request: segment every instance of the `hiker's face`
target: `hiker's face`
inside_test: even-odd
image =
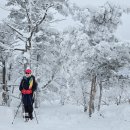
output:
[[[30,77],[31,75],[31,73],[25,73],[26,77]]]

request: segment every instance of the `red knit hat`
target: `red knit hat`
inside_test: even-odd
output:
[[[31,69],[27,69],[26,68],[25,73],[30,73],[31,75],[32,71]]]

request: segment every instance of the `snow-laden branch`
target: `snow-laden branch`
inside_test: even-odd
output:
[[[1,64],[0,67],[3,67]]]
[[[2,48],[7,50],[7,49],[11,48],[3,43],[5,42],[0,41],[0,47],[2,47]]]
[[[59,19],[49,22],[50,23],[60,22],[65,20],[67,19]]]
[[[16,29],[8,24],[6,25],[8,26],[13,30],[23,37],[23,34],[22,34]]]
[[[42,88],[43,89],[44,89],[52,82],[54,78],[54,73],[51,78],[52,79],[48,81]]]
[[[26,37],[16,29],[10,25],[8,24],[6,25],[9,27],[14,31],[24,38],[28,39],[26,38],[28,37]]]
[[[41,20],[36,24],[36,28],[38,26],[43,22],[47,15],[47,13],[49,9],[50,8],[54,6],[53,4],[51,5],[50,5],[46,8],[45,13]]]
[[[49,9],[50,8],[54,6],[53,4],[51,5],[50,5],[46,8],[45,13],[41,20],[37,22],[35,26],[33,28],[30,34],[30,37],[28,37],[29,47],[31,47],[31,40],[34,33],[37,28],[45,19],[47,15],[47,13]]]
[[[26,4],[27,6],[27,0],[25,0],[25,8],[28,21],[29,25],[28,23],[29,31],[31,30],[31,21],[28,10]]]
[[[7,24],[8,27],[10,27],[14,31],[19,34],[19,35],[22,36],[22,38],[18,37],[21,40],[23,41],[26,42],[24,39],[24,38],[27,40],[27,37],[24,36],[24,35],[18,31],[18,30],[13,27],[11,25]],[[12,50],[26,51],[26,49],[17,49],[16,47],[15,49],[11,49]],[[23,38],[23,39],[22,38]]]

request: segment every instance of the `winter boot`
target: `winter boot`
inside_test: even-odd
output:
[[[29,114],[28,113],[24,113],[24,119],[26,123],[29,119]]]
[[[30,120],[34,119],[33,118],[33,114],[32,113],[30,114],[29,115]]]

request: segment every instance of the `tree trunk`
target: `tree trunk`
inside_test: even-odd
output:
[[[2,92],[3,105],[7,105],[9,97],[7,85],[6,74],[6,62],[4,61],[2,62],[3,66],[2,72],[3,82],[3,94]]]
[[[85,86],[82,86],[82,90],[83,100],[84,112],[87,112],[87,96],[86,91],[84,87]]]
[[[92,75],[92,79],[91,90],[90,95],[89,108],[89,117],[91,117],[91,116],[94,111],[94,103],[96,92],[96,75]]]
[[[2,72],[3,76],[2,75],[3,79],[3,90],[6,91],[6,72],[5,61],[3,61],[2,64],[3,64],[3,68]]]
[[[102,82],[101,80],[99,84],[100,92],[99,100],[98,107],[98,112],[100,109],[102,96]]]

